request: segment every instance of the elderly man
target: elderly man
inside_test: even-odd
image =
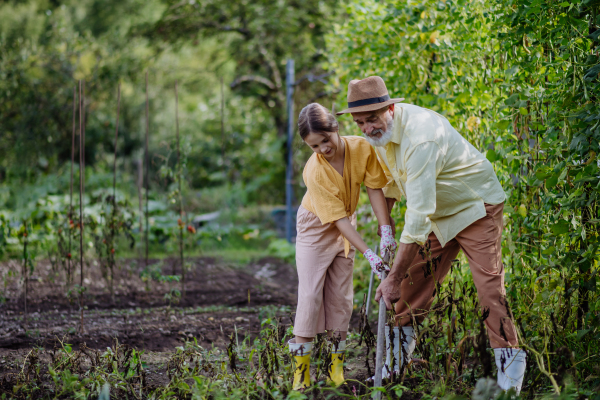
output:
[[[436,282],[441,284],[461,248],[468,259],[498,370],[498,383],[502,389],[514,388],[520,392],[525,369],[525,353],[518,346],[516,330],[508,310],[504,285],[504,271],[501,259],[502,220],[505,194],[489,161],[454,129],[446,118],[428,109],[400,102],[405,99],[391,99],[382,78],[373,76],[364,79],[350,81],[348,91],[348,108],[337,114],[350,113],[366,138],[376,148],[382,166],[388,178],[388,183],[384,190],[390,214],[394,204],[404,196],[407,203],[404,228],[401,235],[397,254],[390,273],[377,289],[376,300],[383,298],[389,310],[395,302],[396,321],[402,328],[407,339],[402,348],[403,354],[399,352],[399,328],[395,327],[394,352],[395,366],[391,366],[389,335],[386,334],[388,353],[386,370],[399,371],[401,359],[409,359],[415,345],[411,314],[424,315],[430,309],[436,292]]]

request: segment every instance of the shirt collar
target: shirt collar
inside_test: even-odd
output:
[[[402,108],[396,105],[394,114],[393,125],[393,131],[392,136],[390,142],[400,145],[401,143],[403,131],[402,126]]]

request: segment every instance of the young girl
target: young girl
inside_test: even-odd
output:
[[[298,120],[299,133],[304,142],[314,151],[303,170],[303,177],[307,190],[297,214],[296,261],[299,280],[298,303],[294,327],[295,338],[289,341],[289,349],[295,359],[296,366],[293,387],[296,390],[310,386],[310,356],[313,339],[317,333],[327,332],[329,337],[336,336],[329,373],[330,383],[338,385],[344,382],[343,367],[346,335],[353,308],[353,294],[352,277],[355,247],[367,258],[374,272],[381,278],[381,272],[387,269],[380,257],[370,250],[356,230],[356,209],[359,197],[361,183],[365,184],[371,204],[380,226],[381,236],[381,254],[387,251],[394,253],[396,246],[389,220],[387,206],[382,190],[387,181],[374,150],[364,138],[356,136],[339,137],[337,120],[320,104],[312,103],[302,109]]]

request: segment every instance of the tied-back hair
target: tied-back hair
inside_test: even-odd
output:
[[[334,115],[327,109],[323,106],[317,103],[311,103],[302,109],[299,115],[298,122],[299,134],[303,141],[311,133],[320,134],[327,137],[332,133],[338,132],[339,127],[338,123]]]

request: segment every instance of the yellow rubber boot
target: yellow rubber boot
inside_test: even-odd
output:
[[[288,343],[290,352],[292,354],[294,361],[294,369],[293,390],[301,390],[311,386],[310,375],[310,355],[312,348],[312,343],[302,343],[300,344],[294,343],[290,340]]]
[[[345,341],[340,341],[337,348],[332,349],[331,358],[331,362],[329,368],[329,376],[328,383],[337,387],[343,384],[345,380],[344,377],[344,371],[343,366],[345,358]]]

